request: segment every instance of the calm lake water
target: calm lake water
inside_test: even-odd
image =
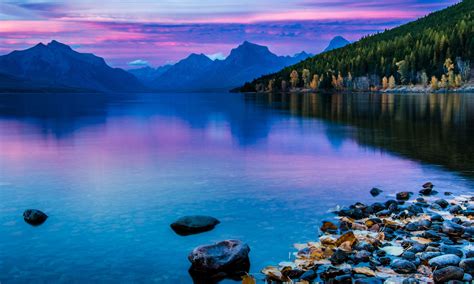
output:
[[[192,283],[187,255],[196,246],[231,238],[241,239],[251,246],[251,273],[257,273],[265,266],[287,260],[295,243],[315,240],[321,220],[332,215],[327,211],[338,205],[347,205],[356,201],[371,202],[383,200],[401,190],[417,191],[424,182],[432,181],[439,192],[472,193],[474,169],[474,95],[463,94],[409,95],[384,95],[376,94],[332,95],[310,94],[248,95],[217,93],[213,94],[152,94],[109,96],[95,94],[21,95],[1,95],[0,103],[0,283],[41,283],[62,282],[66,283],[120,282]],[[210,232],[186,237],[176,236],[168,226],[177,218],[189,214],[214,215],[223,222]],[[40,208],[51,217],[40,227],[30,227],[22,219],[23,209]],[[385,190],[379,198],[372,198],[368,191],[375,186]]]

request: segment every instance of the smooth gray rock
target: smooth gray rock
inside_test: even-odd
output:
[[[463,260],[462,260],[459,265],[460,267],[464,269],[465,273],[472,274],[474,274],[474,258],[468,258]]]
[[[433,278],[436,284],[437,283],[444,283],[451,280],[462,280],[464,276],[464,272],[462,268],[454,266],[447,266],[449,267],[442,268],[434,271],[433,274]]]
[[[443,255],[435,257],[429,260],[429,265],[433,268],[437,268],[437,269],[449,266],[458,266],[461,260],[457,255],[451,254],[445,254],[447,255]]]
[[[449,235],[456,236],[461,236],[464,232],[464,227],[451,221],[447,220],[443,222],[442,229],[443,232]]]
[[[250,265],[249,256],[250,249],[248,245],[239,240],[226,240],[210,245],[205,245],[197,247],[189,254],[188,259],[192,264],[191,269],[195,271],[214,273],[218,271],[226,271],[241,270]]]
[[[397,259],[393,260],[390,266],[394,271],[398,273],[405,274],[412,273],[416,271],[416,266],[411,262],[406,260],[400,259]]]

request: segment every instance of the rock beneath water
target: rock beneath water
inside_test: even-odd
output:
[[[401,200],[405,201],[410,199],[411,193],[409,192],[400,192],[396,194],[396,198],[397,200]]]
[[[212,230],[216,225],[220,223],[220,221],[213,217],[207,216],[186,216],[181,218],[180,218],[170,225],[173,230],[179,235],[184,236],[200,233]]]
[[[464,232],[464,227],[451,221],[447,220],[443,222],[442,231],[447,234],[449,235],[456,236],[461,236]]]
[[[433,278],[436,283],[444,283],[451,280],[462,280],[464,276],[464,272],[463,269],[455,266],[449,266],[444,268],[436,270],[433,274]]]
[[[461,260],[457,255],[451,254],[447,254],[439,256],[433,258],[428,261],[429,265],[433,268],[441,268],[449,266],[458,266]]]
[[[370,194],[375,197],[376,196],[378,196],[382,191],[383,193],[383,191],[377,188],[373,188],[370,190]]]
[[[40,225],[44,223],[48,217],[45,213],[39,210],[35,209],[27,209],[29,210],[25,210],[23,214],[24,221],[31,225],[36,226]]]
[[[474,274],[474,258],[468,258],[463,260],[462,260],[459,265],[460,267],[464,269],[464,272],[470,274]]]
[[[230,278],[242,276],[249,271],[250,266],[249,255],[250,249],[248,245],[238,240],[226,240],[215,244],[200,246],[196,248],[189,254],[188,258],[192,265],[190,269],[190,273],[194,279],[203,279],[212,278],[217,275],[221,275]]]
[[[413,273],[416,272],[416,265],[411,262],[406,260],[400,259],[396,259],[394,260],[393,260],[390,266],[395,272],[403,274]]]

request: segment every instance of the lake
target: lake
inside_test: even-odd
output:
[[[293,244],[313,240],[317,237],[319,225],[324,218],[331,218],[330,209],[360,201],[370,203],[387,199],[402,190],[418,191],[424,182],[432,181],[439,192],[473,193],[474,161],[474,95],[464,94],[278,94],[181,93],[169,94],[102,95],[98,94],[8,94],[0,96],[0,283],[49,282],[80,283],[130,282],[191,283],[187,256],[194,247],[227,239],[240,239],[250,245],[251,272],[256,275],[263,267],[287,260],[294,251]],[[168,226],[178,217],[194,214],[212,215],[222,222],[213,231],[186,237],[177,236]],[[44,210],[50,217],[41,227],[31,227],[23,221],[22,213],[27,207]],[[368,193],[373,186],[385,191],[376,199]]]

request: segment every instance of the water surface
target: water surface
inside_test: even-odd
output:
[[[321,219],[332,216],[327,211],[338,205],[345,205],[358,201],[372,202],[384,199],[401,190],[418,190],[423,182],[432,181],[440,192],[472,193],[474,106],[474,96],[466,94],[432,95],[332,95],[310,94],[247,95],[215,93],[209,94],[151,94],[106,96],[97,94],[17,95],[9,94],[0,96],[0,283],[49,282],[77,283],[132,282],[189,283],[187,254],[196,246],[231,238],[241,239],[251,246],[251,272],[256,273],[266,266],[288,259],[294,243],[315,240]],[[215,216],[223,222],[210,232],[186,237],[176,236],[168,226],[177,218],[189,214],[203,214]],[[42,208],[50,217],[41,227],[30,227],[21,218],[25,208]],[[370,197],[369,191],[374,185],[385,191],[379,198]]]

